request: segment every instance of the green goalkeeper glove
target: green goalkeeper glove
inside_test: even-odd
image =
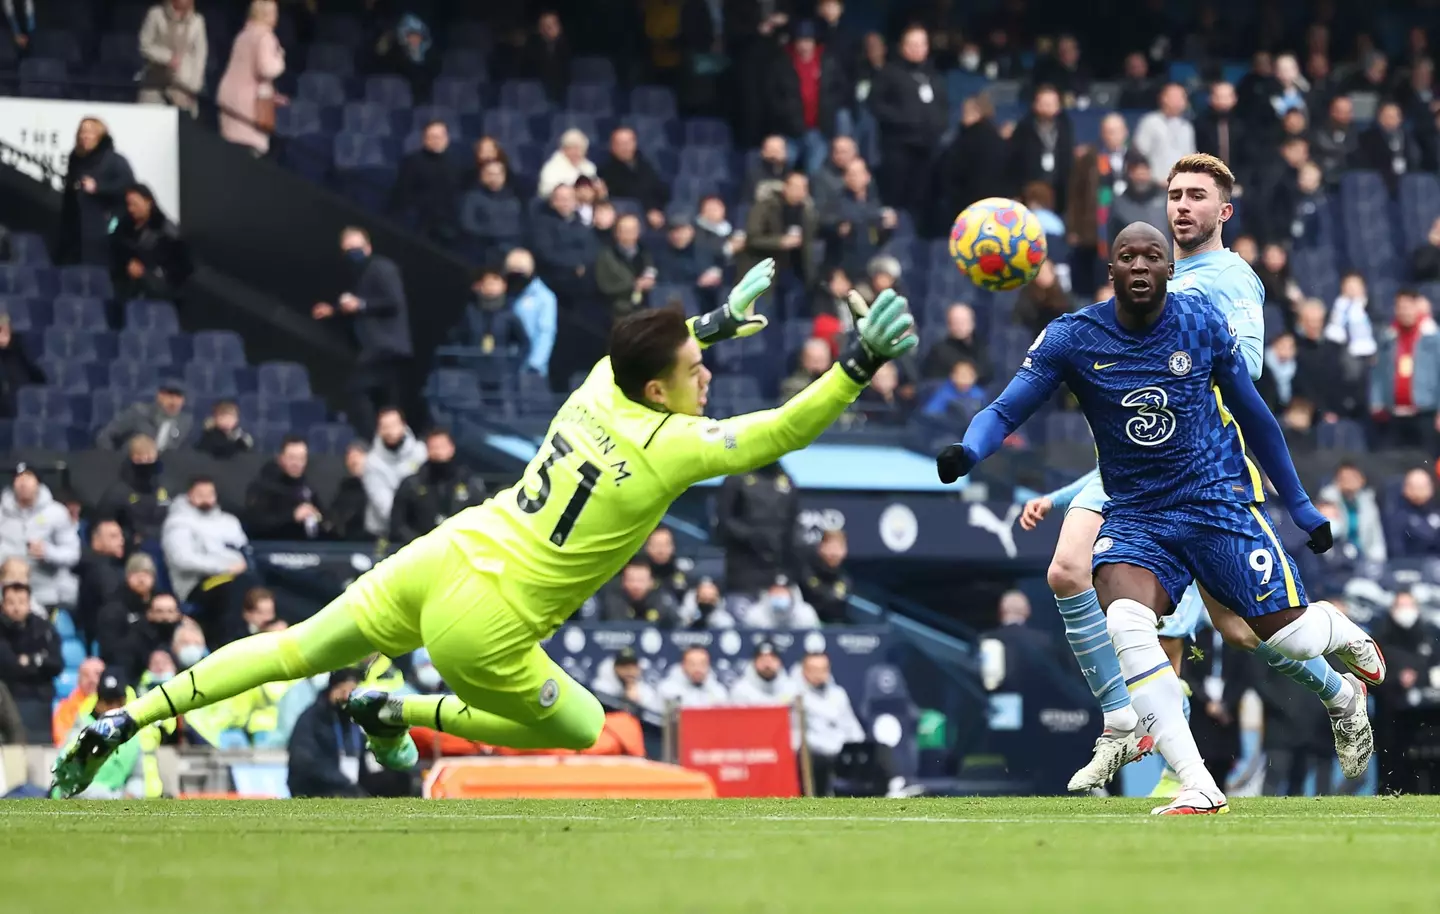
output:
[[[867,306],[860,294],[852,289],[847,298],[847,302],[856,318],[856,332],[852,334],[839,360],[842,369],[857,383],[867,384],[882,364],[914,350],[918,345],[918,338],[913,332],[914,318],[908,311],[908,301],[891,290],[886,290],[876,297],[873,307]]]
[[[763,330],[769,323],[763,315],[749,313],[755,301],[768,290],[775,276],[776,266],[773,259],[767,258],[750,269],[732,290],[726,303],[719,308],[690,320],[691,333],[704,348],[716,342],[750,336]]]

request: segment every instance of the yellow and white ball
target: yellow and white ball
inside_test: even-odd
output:
[[[1048,255],[1045,232],[1037,216],[1018,201],[995,197],[981,200],[966,208],[955,220],[950,235],[950,253],[961,272],[980,288],[992,291],[1013,290],[1034,279]]]

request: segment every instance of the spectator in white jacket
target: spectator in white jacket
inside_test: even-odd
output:
[[[189,600],[195,588],[209,578],[222,575],[237,576],[244,573],[248,563],[241,549],[249,543],[239,518],[219,508],[215,483],[207,477],[196,477],[190,482],[186,498],[176,500],[172,505],[162,528],[162,546],[174,591],[181,600]]]
[[[78,582],[72,571],[81,557],[81,544],[77,525],[64,505],[54,499],[48,487],[44,486],[33,469],[22,463],[16,467],[12,485],[0,495],[0,557],[19,557],[27,560],[31,570],[31,591],[35,600],[48,609],[73,603],[77,596]]]
[[[414,474],[427,459],[426,447],[408,426],[402,413],[393,406],[381,410],[377,416],[376,435],[366,461],[362,481],[368,501],[364,527],[370,534],[379,538],[388,536],[390,528],[390,517],[396,492],[404,479]]]
[[[561,135],[558,149],[542,167],[538,177],[537,195],[543,199],[548,199],[555,188],[561,185],[573,186],[582,175],[593,180],[597,177],[597,168],[587,157],[589,141],[585,133],[578,129],[570,128]],[[596,196],[603,197],[603,193]]]
[[[1159,92],[1159,109],[1143,116],[1136,128],[1132,146],[1145,156],[1157,181],[1167,181],[1171,167],[1181,158],[1196,153],[1196,138],[1193,124],[1185,115],[1188,105],[1188,97],[1183,86],[1170,82]]]
[[[775,582],[753,602],[733,601],[738,627],[765,630],[793,631],[817,629],[821,624],[817,614],[811,605],[804,600],[799,587],[782,575],[776,578]]]
[[[730,693],[731,702],[736,705],[789,705],[797,695],[797,684],[786,671],[775,645],[768,641],[763,641],[756,646],[753,660],[732,687]]]
[[[811,758],[816,796],[826,796],[832,793],[835,759],[846,744],[863,741],[865,733],[853,709],[848,693],[831,679],[831,667],[829,657],[822,652],[807,654],[802,663],[802,683],[800,690],[805,716],[805,735]]]
[[[611,659],[601,663],[591,684],[591,689],[596,695],[606,697],[616,702],[628,704],[638,710],[658,715],[663,713],[665,704],[658,691],[644,679],[636,650],[627,647],[622,649]]]
[[[729,693],[714,674],[708,649],[699,645],[694,645],[686,649],[679,664],[671,668],[659,688],[659,695],[667,705],[674,704],[687,708],[724,706],[729,703]]]
[[[197,96],[203,90],[208,54],[208,42],[204,17],[194,9],[194,0],[165,0],[150,8],[142,24],[139,36],[140,51],[144,60],[138,101],[143,104],[171,104],[195,116],[198,112]]]
[[[1339,294],[1332,305],[1324,333],[1326,339],[1346,347],[1347,354],[1357,359],[1365,359],[1375,355],[1378,349],[1371,320],[1368,313],[1368,294],[1364,278],[1360,273],[1352,272],[1342,277]]]

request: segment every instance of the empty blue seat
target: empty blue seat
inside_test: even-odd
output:
[[[551,106],[542,83],[535,80],[511,80],[501,84],[499,96],[500,106],[511,109],[527,116],[531,116],[545,113]]]
[[[96,335],[91,332],[52,327],[44,332],[44,355],[48,358],[69,360],[83,362],[93,362],[99,359],[98,345]]]
[[[1319,423],[1317,430],[1317,440],[1319,447],[1329,450],[1340,451],[1358,455],[1365,453],[1368,449],[1364,426],[1357,422],[1343,419],[1333,423]]]
[[[486,52],[491,48],[493,41],[490,25],[486,22],[467,20],[450,22],[444,34],[445,40],[450,48],[471,48]]]
[[[258,423],[246,425],[255,441],[256,449],[263,453],[277,453],[281,448],[284,438],[290,435],[291,431],[288,422],[283,424],[277,423]]]
[[[109,299],[115,296],[109,274],[105,268],[91,265],[63,266],[59,271],[59,292],[63,295],[83,296],[104,299]]]
[[[257,382],[259,395],[266,398],[286,401],[302,399],[309,399],[312,395],[307,372],[303,366],[293,362],[275,361],[261,364],[258,368]]]
[[[8,296],[0,296],[0,313],[9,317],[12,329],[16,332],[23,332],[33,329],[30,301],[24,298]]]
[[[146,398],[154,393],[159,384],[160,373],[158,368],[144,362],[127,359],[119,359],[109,365],[109,382],[112,389],[129,393],[132,401]]]
[[[717,118],[692,118],[685,121],[683,138],[686,146],[707,146],[720,147],[728,151],[733,145],[729,125],[724,121]]]
[[[435,371],[434,378],[434,388],[436,399],[449,409],[454,410],[479,409],[481,405],[481,400],[478,376],[469,369],[442,368]]]
[[[67,696],[71,694],[78,684],[78,674],[76,671],[66,670],[55,676],[52,682],[55,692],[57,696]]]
[[[98,428],[106,424],[118,413],[129,407],[135,401],[130,391],[117,389],[113,387],[106,388],[94,391],[91,395],[90,416],[92,428]]]
[[[729,155],[721,148],[705,146],[689,146],[679,151],[678,176],[684,178],[695,178],[719,182],[728,181],[730,177]]]
[[[252,394],[240,396],[238,403],[241,415],[247,423],[262,424],[281,424],[289,426],[292,418],[289,400]]]
[[[77,295],[68,295],[56,299],[53,308],[53,325],[58,328],[74,330],[97,331],[106,330],[108,325],[103,301],[101,299]]]
[[[487,73],[486,58],[480,50],[467,48],[454,48],[443,53],[441,71],[446,77],[479,80],[484,79]]]
[[[247,365],[242,338],[234,331],[201,331],[193,334],[193,359],[198,362],[219,366],[241,367]]]
[[[229,365],[217,364],[197,360],[191,362],[185,369],[185,379],[189,394],[194,397],[219,398],[235,398],[239,393],[233,367]]]
[[[339,133],[335,138],[333,144],[334,163],[336,168],[342,170],[353,170],[363,168],[382,168],[393,167],[396,157],[390,153],[385,143],[380,137],[357,133]]]
[[[160,332],[173,335],[180,332],[178,316],[174,305],[168,302],[143,300],[136,299],[127,303],[125,310],[125,327],[129,330]]]
[[[88,394],[92,389],[91,376],[87,363],[47,359],[42,362],[41,367],[45,374],[47,385],[67,395]]]
[[[24,266],[48,266],[50,262],[50,255],[43,237],[35,233],[17,232],[10,237],[10,256],[13,263]]]
[[[434,104],[447,107],[461,114],[476,114],[482,110],[480,88],[483,81],[473,76],[455,75],[457,76],[442,76],[435,81],[432,88],[432,100]]]
[[[523,144],[533,143],[533,139],[530,129],[529,118],[523,114],[515,111],[500,109],[485,112],[482,123],[484,133],[494,137],[500,144],[508,149]],[[515,155],[512,151],[512,162]]]
[[[58,636],[62,639],[72,639],[76,637],[76,630],[73,619],[68,611],[64,609],[60,609],[55,612],[51,622]]]
[[[50,29],[39,29],[30,38],[29,52],[37,57],[48,58],[64,62],[66,65],[75,66],[82,62],[82,50],[76,36],[70,32]]]
[[[170,334],[162,332],[131,330],[127,330],[119,334],[119,358],[146,364],[156,367],[167,367],[174,363]]]
[[[25,97],[52,98],[62,97],[67,91],[69,79],[67,65],[61,60],[36,57],[30,57],[21,61],[19,65],[20,94]]]
[[[346,78],[353,76],[355,71],[354,60],[354,52],[350,47],[328,43],[319,43],[309,47],[306,57],[307,70],[329,73]]]
[[[364,42],[366,31],[358,19],[347,15],[323,14],[316,20],[315,36],[317,41],[352,48],[358,47]]]
[[[369,102],[351,102],[343,108],[342,131],[386,138],[392,134],[391,109],[385,106]]]
[[[56,423],[67,424],[71,421],[72,413],[69,396],[60,390],[46,386],[26,385],[18,390],[16,396],[17,415],[19,418],[42,419]]]
[[[302,434],[311,427],[325,423],[327,411],[324,400],[313,399],[294,400],[289,403],[289,415],[291,426]]]
[[[297,81],[298,97],[315,103],[323,107],[338,106],[344,105],[347,101],[343,79],[335,74],[315,71],[308,71],[300,74]]]
[[[39,298],[42,292],[36,271],[33,267],[7,264],[0,264],[0,295],[30,298]]]
[[[67,427],[45,419],[17,418],[13,424],[13,448],[18,449],[55,450],[60,451],[67,450],[70,442]]]
[[[391,108],[411,108],[414,104],[410,83],[400,76],[381,75],[368,77],[365,83],[365,101]]]
[[[615,113],[615,105],[612,87],[582,84],[572,84],[567,91],[566,104],[568,108],[587,112],[595,116],[609,117]]]
[[[640,115],[669,120],[677,117],[677,106],[674,92],[668,88],[656,86],[638,86],[630,92],[630,110],[633,115]]]
[[[616,85],[616,74],[613,64],[609,59],[602,57],[577,57],[571,61],[570,78],[573,83],[585,83],[596,84],[608,87]]]
[[[99,48],[101,62],[115,63],[138,66],[141,62],[136,35],[132,33],[116,33],[102,35]]]
[[[596,148],[601,133],[596,118],[581,110],[566,110],[552,115],[549,120],[550,130],[549,137],[551,146],[558,147],[559,139],[566,130],[577,129],[584,133],[590,141],[592,149]]]
[[[294,98],[289,105],[277,108],[275,132],[280,136],[290,138],[323,133],[320,105],[312,100],[301,98]]]
[[[311,426],[305,430],[308,445],[313,452],[323,454],[343,454],[351,441],[355,440],[358,436],[352,427],[343,423],[325,423]]]
[[[86,659],[87,653],[83,645],[77,639],[71,638],[62,641],[62,657],[67,668],[76,669]]]

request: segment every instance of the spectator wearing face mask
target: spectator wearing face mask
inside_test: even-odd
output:
[[[665,704],[658,691],[644,679],[638,655],[634,649],[629,647],[619,650],[609,665],[602,664],[590,686],[596,695],[627,706],[631,709],[656,715],[663,714]]]
[[[406,423],[403,414],[396,408],[382,410],[378,417],[377,432],[366,461],[363,480],[369,504],[364,527],[373,536],[380,537],[389,536],[393,500],[402,480],[416,472],[426,459],[426,446],[417,439]]]
[[[245,585],[236,581],[248,570],[248,562],[242,550],[250,544],[239,518],[220,508],[214,480],[199,475],[190,481],[186,496],[173,504],[163,526],[162,541],[165,558],[177,596],[199,607],[194,615],[205,630],[208,643],[224,644],[225,634],[232,624],[237,590]]]
[[[729,609],[727,600],[714,580],[708,577],[700,579],[693,590],[685,595],[679,611],[679,616],[685,628],[696,630],[713,630],[732,629],[737,625]]]
[[[510,307],[505,278],[500,268],[487,266],[480,269],[471,288],[471,297],[462,315],[460,323],[452,330],[451,340],[455,344],[478,349],[484,354],[518,355],[527,351],[528,343],[523,326]]]
[[[543,376],[550,375],[550,362],[556,340],[558,302],[555,294],[535,273],[536,266],[534,256],[526,249],[517,248],[507,254],[505,260],[506,280],[509,293],[514,298],[511,308],[521,324],[528,346],[524,369]]]
[[[1421,718],[1409,710],[1408,691],[1430,686],[1440,674],[1440,632],[1423,617],[1415,596],[1406,589],[1394,595],[1388,615],[1375,623],[1372,632],[1388,663],[1391,688],[1375,690],[1378,718],[1375,723],[1376,748],[1380,759],[1380,789],[1388,793],[1413,793],[1419,787],[1415,762],[1410,751],[1420,734]]]
[[[49,745],[51,738],[51,717],[54,694],[53,680],[64,669],[59,638],[49,621],[31,613],[31,594],[28,585],[9,583],[3,586],[3,601],[0,605],[0,683],[7,687],[17,706],[25,729],[27,743],[40,746]]]
[[[775,645],[769,641],[763,641],[756,645],[752,661],[731,688],[730,699],[732,704],[743,706],[786,705],[792,703],[798,692],[797,684],[784,668],[783,662]]]
[[[172,639],[170,652],[175,659],[178,674],[192,667],[208,656],[209,652],[201,629],[192,619],[184,618],[176,628]]]
[[[47,609],[74,603],[79,588],[73,570],[81,558],[81,546],[77,527],[64,506],[55,500],[48,488],[41,484],[34,469],[24,463],[16,466],[13,483],[0,496],[0,556],[26,556],[30,567],[30,584],[36,600]]]
[[[389,538],[394,545],[403,545],[428,532],[466,508],[480,504],[486,497],[485,484],[465,464],[455,462],[455,444],[447,429],[436,428],[429,431],[425,438],[426,460],[415,473],[402,481],[395,495],[391,512]]]
[[[161,480],[162,467],[154,440],[143,434],[130,439],[128,461],[120,465],[119,479],[108,488],[99,503],[98,516],[117,520],[132,544],[159,540],[164,522],[170,507],[170,497]]]
[[[203,432],[196,445],[196,449],[219,460],[228,460],[240,454],[252,451],[254,447],[253,437],[240,426],[239,408],[235,401],[221,400],[214,405],[211,417],[206,420]]]
[[[365,528],[365,518],[369,505],[363,482],[365,468],[368,461],[369,445],[365,442],[357,440],[348,444],[345,456],[346,475],[341,481],[327,514],[324,525],[326,533],[341,541],[363,541],[369,537]]]
[[[698,644],[685,649],[679,664],[672,665],[658,689],[661,699],[668,705],[677,705],[684,708],[697,708],[722,706],[729,703],[729,693],[714,674],[708,649]]]
[[[113,614],[104,615],[98,639],[99,654],[107,669],[125,677],[127,681],[136,681],[143,672],[152,652],[171,643],[182,618],[175,595],[166,593],[154,593],[140,613],[127,613],[123,618]]]
[[[662,628],[675,628],[678,623],[678,611],[674,600],[669,591],[657,588],[650,566],[644,560],[636,559],[624,566],[617,585],[612,585],[603,598],[602,616],[605,621],[618,622],[647,622]]]
[[[759,599],[737,607],[737,620],[740,627],[757,629],[781,631],[800,631],[820,628],[820,622],[815,610],[802,597],[800,587],[783,575],[777,577]]]

